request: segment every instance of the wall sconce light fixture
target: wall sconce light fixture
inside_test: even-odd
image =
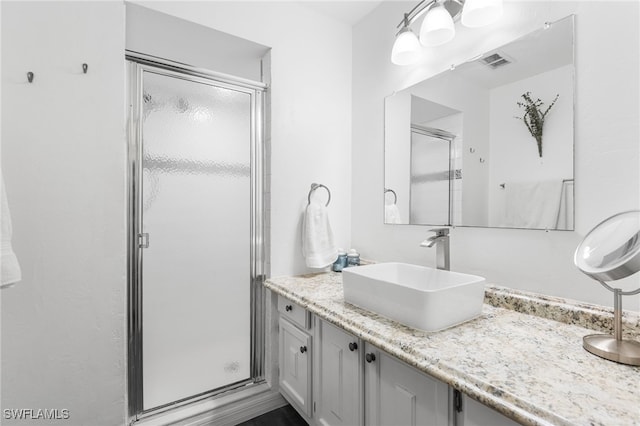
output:
[[[398,25],[399,30],[392,50],[391,59],[394,64],[401,65],[411,65],[416,63],[420,60],[422,46],[436,46],[446,43],[455,37],[455,28],[454,21],[460,18],[462,24],[467,27],[474,28],[485,26],[494,23],[502,14],[502,0],[422,0],[408,13],[404,14],[404,18]],[[419,32],[419,39],[411,28],[412,23],[426,13]]]

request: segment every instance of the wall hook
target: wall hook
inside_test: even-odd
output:
[[[32,83],[34,78],[34,73],[32,72],[27,72],[27,78],[29,83]]]
[[[479,160],[480,163],[485,163],[485,159],[481,158]]]
[[[83,63],[82,65],[83,73],[86,74],[88,70],[88,65],[87,63]]]

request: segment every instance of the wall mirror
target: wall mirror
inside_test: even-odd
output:
[[[569,16],[507,44],[387,97],[385,103],[384,217],[388,224],[438,225],[563,230],[574,230],[574,16]]]

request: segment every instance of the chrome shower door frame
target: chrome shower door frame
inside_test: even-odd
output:
[[[263,283],[265,278],[265,212],[263,195],[264,191],[264,100],[265,84],[193,67],[155,57],[127,51],[129,105],[128,106],[127,198],[128,202],[128,243],[128,308],[128,403],[129,417],[132,422],[178,408],[264,382],[265,334],[265,300]],[[194,82],[216,86],[246,93],[251,96],[250,203],[250,292],[251,330],[250,379],[234,383],[158,407],[144,410],[143,406],[142,307],[143,294],[142,290],[143,237],[141,233],[143,220],[142,213],[142,125],[141,121],[143,80],[145,71]]]

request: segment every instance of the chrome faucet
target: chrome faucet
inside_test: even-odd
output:
[[[437,269],[450,270],[450,260],[449,237],[449,228],[435,228],[435,229],[428,230],[436,233],[436,234],[428,238],[421,243],[420,246],[430,248],[436,245],[436,265]]]

